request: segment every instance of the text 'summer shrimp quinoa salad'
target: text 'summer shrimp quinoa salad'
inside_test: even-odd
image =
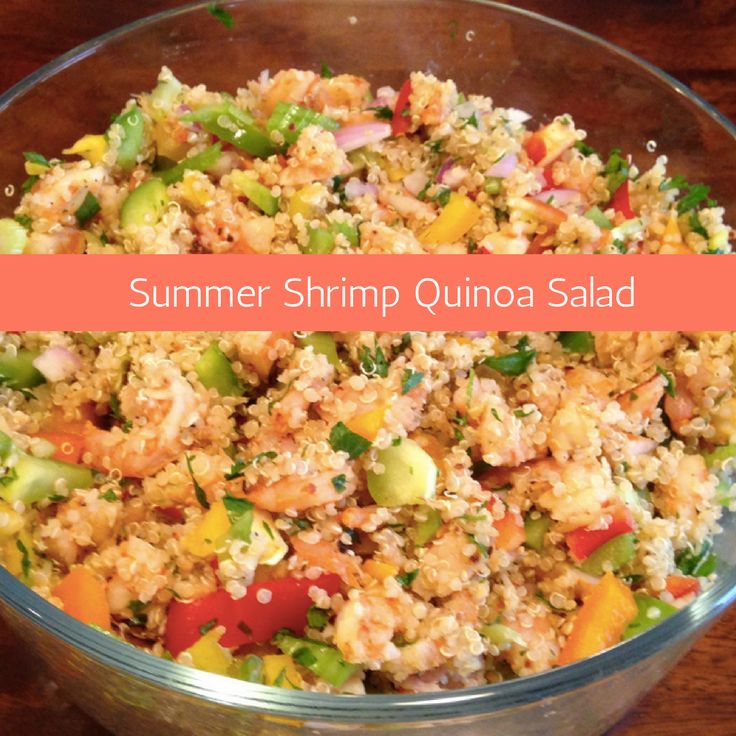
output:
[[[730,232],[704,184],[689,185],[680,175],[668,176],[663,155],[648,172],[640,173],[630,158],[615,150],[603,156],[587,145],[569,115],[562,115],[534,132],[527,130],[528,115],[516,109],[496,107],[488,97],[459,93],[454,83],[415,71],[398,92],[385,86],[373,96],[368,81],[357,76],[287,70],[270,77],[266,72],[233,95],[183,85],[165,68],[154,91],[131,100],[104,134],[87,134],[64,151],[64,160],[46,158],[49,152],[27,152],[25,193],[13,219],[0,219],[0,253],[91,253],[321,253],[358,251],[368,253],[681,253],[730,251]]]
[[[733,333],[367,333],[4,333],[0,342],[0,562],[42,595],[82,621],[158,654],[209,671],[287,688],[348,693],[411,692],[471,686],[541,671],[589,656],[653,626],[691,601],[716,573],[712,544],[723,508],[734,503],[729,471],[736,451]],[[459,93],[453,82],[414,72],[399,91],[325,70],[266,73],[233,96],[183,85],[165,69],[154,92],[132,99],[104,135],[87,134],[64,152],[64,161],[26,152],[27,183],[14,219],[0,219],[0,253],[352,252],[381,253],[720,253],[730,251],[730,231],[706,186],[666,174],[664,156],[645,174],[617,150],[599,157],[565,114],[532,133],[522,111],[494,107],[490,98]]]
[[[735,451],[734,333],[264,333],[7,333],[0,343],[0,473],[0,561],[35,591],[81,620],[159,655],[209,671],[287,688],[347,693],[424,691],[471,686],[538,672],[586,657],[646,630],[691,601],[713,578],[716,562],[710,547],[724,506],[734,504],[729,472]]]

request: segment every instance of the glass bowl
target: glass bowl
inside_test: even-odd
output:
[[[159,68],[166,64],[184,81],[232,91],[265,68],[297,67],[319,69],[323,61],[336,70],[363,74],[374,84],[400,85],[409,70],[420,69],[456,80],[461,91],[491,95],[498,104],[526,109],[540,122],[565,111],[589,131],[589,142],[603,152],[615,146],[633,154],[642,169],[658,155],[647,150],[649,140],[670,157],[670,171],[712,185],[714,195],[728,210],[736,211],[736,129],[695,94],[654,67],[597,38],[532,13],[489,2],[440,0],[252,0],[225,4],[235,21],[230,31],[208,14],[205,2],[144,19],[85,44],[32,75],[0,97],[0,164],[6,183],[23,181],[22,151],[37,150],[51,157],[84,133],[101,131],[132,92],[153,88]],[[250,684],[191,669],[154,657],[72,620],[0,568],[0,614],[41,658],[70,698],[114,733],[294,735],[370,729],[375,734],[413,733],[443,727],[463,735],[546,736],[553,734],[599,735],[624,715],[669,669],[736,596],[736,520],[729,515],[715,546],[719,556],[719,580],[690,606],[643,635],[586,660],[543,674],[479,688],[420,695],[347,697],[296,692]],[[0,204],[0,215],[11,213],[16,198],[6,196]]]

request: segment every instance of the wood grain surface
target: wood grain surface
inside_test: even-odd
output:
[[[689,85],[734,121],[736,116],[736,1],[730,0],[573,0],[526,0],[512,4],[545,14],[595,33],[641,56]],[[736,697],[733,690],[736,673],[736,608],[729,611],[655,690],[648,694],[637,708],[610,732],[609,736],[731,736],[736,733]],[[95,36],[150,13],[186,4],[175,0],[1,0],[0,5],[0,89],[4,89],[67,50]],[[106,736],[106,732],[65,700],[44,675],[38,663],[28,658],[22,647],[0,623],[0,733],[30,736]]]

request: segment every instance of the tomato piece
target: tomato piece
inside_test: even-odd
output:
[[[610,204],[615,211],[621,213],[627,220],[636,217],[630,205],[629,182],[627,179],[623,184],[621,184],[612,197]]]
[[[680,575],[669,575],[666,579],[666,590],[675,598],[683,597],[692,593],[698,593],[700,590],[700,583],[697,578]]]
[[[399,91],[396,102],[391,123],[393,137],[405,134],[409,130],[411,123],[411,117],[409,113],[410,105],[410,97],[412,89],[410,80],[406,80],[402,85]]]
[[[545,183],[545,188],[551,188],[556,186],[554,180],[551,166],[547,166],[543,171],[543,176]]]
[[[577,561],[581,561],[585,559],[604,543],[622,534],[634,531],[635,527],[631,512],[625,505],[619,504],[612,511],[613,519],[606,529],[590,529],[586,527],[581,527],[569,532],[565,536],[566,542],[573,558]]]
[[[201,638],[201,627],[212,624],[225,627],[225,632],[220,640],[223,647],[236,648],[246,644],[269,642],[277,631],[286,628],[298,635],[303,632],[307,622],[307,612],[313,603],[308,590],[314,585],[333,595],[340,590],[340,577],[334,574],[325,574],[313,580],[306,578],[283,578],[250,585],[243,598],[235,600],[223,588],[190,603],[173,600],[168,606],[165,639],[166,649],[175,657]],[[270,597],[262,595],[263,603],[258,600],[260,591],[268,591]]]
[[[531,160],[535,164],[544,159],[547,153],[546,145],[542,136],[539,132],[537,132],[530,135],[523,144],[524,149]]]
[[[84,450],[84,438],[79,435],[70,433],[49,431],[36,433],[36,437],[46,440],[55,446],[55,450],[52,459],[78,465]]]

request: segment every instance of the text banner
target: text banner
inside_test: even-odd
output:
[[[0,256],[0,330],[340,330],[736,330],[736,258],[692,256],[567,256],[355,255],[333,256],[276,255],[166,256],[65,256],[52,259],[42,256]]]

